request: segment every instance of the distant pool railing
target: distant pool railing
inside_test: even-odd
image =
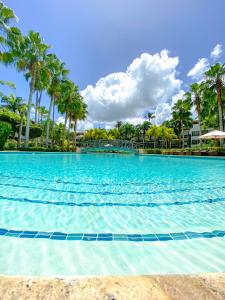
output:
[[[111,140],[103,139],[101,140],[92,140],[84,141],[80,144],[81,150],[82,153],[89,152],[119,152],[134,153],[138,153],[138,149],[140,148],[140,143],[124,140]]]

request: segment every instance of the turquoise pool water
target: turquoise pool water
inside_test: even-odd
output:
[[[185,157],[91,154],[0,153],[0,274],[11,274],[55,276],[123,274],[188,273],[225,271],[225,160],[214,158],[191,158]]]

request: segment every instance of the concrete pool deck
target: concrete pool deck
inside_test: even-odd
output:
[[[62,300],[66,299],[71,300],[123,300],[186,300],[225,300],[225,273],[207,273],[209,274],[191,275],[172,275],[132,276],[110,276],[88,277],[49,278],[27,277],[5,276],[0,276],[0,300],[46,299],[51,300]]]

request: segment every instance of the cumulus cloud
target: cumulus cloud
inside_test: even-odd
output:
[[[149,111],[155,111],[156,115],[156,122],[164,121],[164,117],[168,115],[169,107],[169,103],[173,95],[179,92],[181,87],[182,81],[176,77],[176,71],[179,61],[179,57],[170,57],[167,50],[164,50],[153,55],[144,52],[140,57],[134,59],[125,72],[112,73],[105,77],[99,79],[95,86],[89,85],[81,92],[88,106],[89,115],[87,122],[94,124],[97,122],[106,126],[113,126],[117,120],[128,121],[134,123],[143,121],[144,112]]]
[[[198,60],[198,61],[194,66],[188,73],[187,76],[192,78],[194,80],[200,80],[203,76],[204,74],[207,70],[209,66],[209,62],[208,59],[204,58],[202,58]]]
[[[201,81],[202,81],[204,74],[208,69],[211,63],[213,63],[220,58],[221,55],[223,51],[222,46],[221,44],[217,44],[213,49],[210,54],[210,57],[208,58],[200,58],[194,66],[188,73],[187,76],[194,80]]]
[[[210,57],[215,61],[220,58],[221,55],[223,51],[222,46],[221,44],[217,44],[214,48],[210,54]]]

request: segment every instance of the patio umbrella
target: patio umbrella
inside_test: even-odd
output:
[[[225,132],[215,130],[215,131],[210,132],[206,134],[200,136],[199,138],[202,139],[224,139],[225,137]]]

